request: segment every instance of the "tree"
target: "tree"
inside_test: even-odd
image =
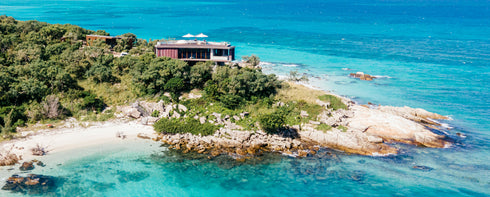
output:
[[[184,83],[182,79],[177,77],[173,77],[175,78],[171,78],[165,85],[165,90],[170,92],[172,97],[172,100],[177,101],[180,95],[180,92],[185,88]]]
[[[253,54],[250,56],[243,56],[242,58],[245,62],[249,63],[252,67],[255,67],[259,65],[260,63],[260,58],[257,56]]]
[[[285,115],[279,111],[275,111],[275,112],[267,114],[261,115],[259,118],[259,124],[262,129],[266,132],[270,134],[274,134],[279,132],[280,130],[284,128],[285,122]]]
[[[190,74],[190,84],[194,86],[195,87],[203,87],[205,82],[211,79],[212,77],[212,66],[213,62],[208,62],[210,61],[203,63],[201,63],[201,62],[191,67]]]
[[[13,115],[14,109],[11,109],[11,110],[4,119],[4,125],[0,127],[1,131],[2,135],[3,133],[4,138],[11,138],[11,134],[13,131],[14,133],[16,129],[13,125]]]

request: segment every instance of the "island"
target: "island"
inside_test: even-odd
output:
[[[28,162],[37,156],[64,149],[131,138],[139,138],[158,141],[184,153],[191,152],[208,155],[209,159],[224,155],[243,160],[259,156],[267,152],[273,152],[293,157],[307,157],[315,154],[321,148],[328,148],[348,153],[373,156],[397,154],[399,149],[392,144],[401,143],[432,148],[443,148],[451,146],[451,139],[437,131],[444,129],[437,119],[449,119],[444,116],[421,109],[375,105],[361,105],[349,99],[297,83],[293,80],[279,80],[275,74],[266,75],[260,70],[260,58],[254,55],[243,57],[244,61],[239,63],[227,62],[197,61],[186,54],[176,53],[192,62],[157,55],[154,48],[169,40],[143,40],[130,33],[114,37],[102,30],[92,31],[73,25],[50,24],[36,21],[19,21],[7,16],[0,16],[0,114],[1,136],[0,165],[12,165],[23,161]],[[228,54],[233,48],[227,45],[220,54],[232,60],[235,55]],[[202,61],[210,58],[204,53],[200,53]]]

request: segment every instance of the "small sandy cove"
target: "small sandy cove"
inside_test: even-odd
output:
[[[52,128],[35,131],[29,131],[29,130],[21,132],[24,137],[0,143],[0,152],[11,150],[11,152],[21,156],[24,161],[36,158],[32,154],[31,149],[37,146],[38,144],[43,147],[47,147],[48,154],[65,151],[73,149],[91,146],[99,144],[110,143],[123,140],[121,138],[130,139],[135,139],[139,133],[145,134],[147,136],[154,137],[156,134],[152,126],[143,125],[136,121],[110,120],[112,121],[71,124],[68,123],[57,128]]]

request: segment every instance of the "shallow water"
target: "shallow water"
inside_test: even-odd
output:
[[[210,36],[207,40],[228,41],[237,46],[237,56],[256,54],[266,63],[262,65],[265,72],[286,75],[291,71],[308,74],[312,85],[349,97],[360,103],[372,102],[377,104],[418,107],[452,117],[452,121],[446,121],[453,129],[445,131],[457,144],[447,149],[429,149],[402,145],[402,155],[384,158],[337,154],[337,160],[332,157],[297,159],[280,156],[271,156],[255,164],[238,164],[223,158],[214,161],[186,158],[165,151],[155,145],[135,144],[128,148],[116,146],[103,148],[100,152],[83,151],[91,154],[74,157],[52,155],[64,163],[60,166],[47,161],[49,167],[36,169],[43,173],[64,178],[57,195],[68,194],[117,196],[150,195],[165,194],[171,196],[269,196],[273,195],[324,196],[328,195],[351,196],[367,195],[378,196],[448,195],[455,196],[490,196],[489,138],[490,134],[490,71],[490,2],[485,0],[448,1],[428,0],[403,1],[391,0],[355,0],[340,1],[332,0],[278,1],[190,1],[78,0],[47,1],[33,0],[0,1],[0,14],[6,14],[21,20],[35,19],[52,23],[69,23],[92,29],[104,29],[114,35],[131,32],[145,39],[174,38],[187,33],[197,34],[202,32]],[[359,71],[383,77],[370,82],[348,78],[349,73]],[[430,170],[413,170],[414,165],[428,166]],[[2,170],[2,179],[13,171]],[[456,137],[457,132],[467,134],[467,138]]]

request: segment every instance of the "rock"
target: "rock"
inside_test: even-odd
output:
[[[200,117],[199,120],[201,124],[204,124],[206,121],[206,117]]]
[[[160,119],[157,117],[152,117],[150,116],[145,118],[147,118],[147,123],[148,125],[152,125],[158,121]]]
[[[301,110],[300,115],[301,117],[305,118],[309,116],[307,112],[303,110]]]
[[[307,157],[308,153],[307,151],[303,150],[299,150],[298,152],[298,156],[301,157]]]
[[[426,110],[419,108],[411,108],[406,106],[404,107],[382,106],[377,107],[381,111],[395,115],[403,117],[407,119],[421,123],[434,125],[439,126],[440,126],[440,124],[432,120],[437,119],[449,119],[448,117],[438,114],[426,111]]]
[[[140,121],[142,125],[147,125],[148,123],[148,118],[147,117],[143,117],[143,119],[142,117]]]
[[[242,112],[244,113],[240,113],[241,118],[245,118],[245,117],[249,116],[249,112]]]
[[[214,112],[210,115],[212,115],[216,117],[216,121],[217,119],[219,121],[221,118],[221,114]]]
[[[188,111],[187,107],[181,104],[178,104],[178,107],[179,111],[183,111],[184,112]]]
[[[220,151],[215,150],[211,151],[211,154],[210,152],[211,156],[215,157],[220,155],[222,153],[218,152]]]
[[[142,133],[138,133],[137,136],[138,138],[145,139],[151,139],[151,137],[147,135]]]
[[[320,125],[321,123],[317,121],[310,120],[309,123],[315,125]]]
[[[36,165],[43,167],[47,166],[41,161],[37,161]]]
[[[234,115],[233,118],[235,121],[239,121],[240,119],[240,117],[236,115]]]
[[[433,170],[433,168],[426,166],[416,165],[412,167],[414,169],[424,171],[429,171]]]
[[[432,132],[422,125],[408,119],[395,115],[381,111],[381,110],[366,108],[358,106],[353,106],[351,107],[355,114],[352,118],[346,119],[347,125],[353,130],[361,131],[366,134],[380,137],[386,140],[390,140],[417,145],[422,145],[427,147],[440,148],[446,147],[451,142],[446,141],[444,136],[439,135]]]
[[[466,138],[466,135],[458,132],[456,134],[457,136],[462,138]]]
[[[371,81],[377,77],[372,76],[368,74],[364,74],[363,72],[357,72],[355,73],[350,73],[350,75],[348,76],[352,77],[357,78],[361,80]]]
[[[34,174],[30,174],[25,177],[21,177],[17,175],[13,175],[7,179],[6,184],[2,188],[2,190],[8,190],[13,192],[31,195],[46,195],[56,190],[55,178],[50,176],[38,175]]]
[[[170,117],[174,118],[178,118],[177,119],[181,117],[181,115],[175,111],[174,111],[173,115]]]
[[[237,148],[236,150],[236,154],[242,156],[246,155],[248,153],[246,151],[240,148]]]
[[[32,161],[30,162],[25,162],[21,165],[19,169],[22,171],[26,171],[34,169],[34,166]]]
[[[369,142],[374,143],[383,143],[383,139],[379,137],[373,136],[368,136],[367,139]]]

